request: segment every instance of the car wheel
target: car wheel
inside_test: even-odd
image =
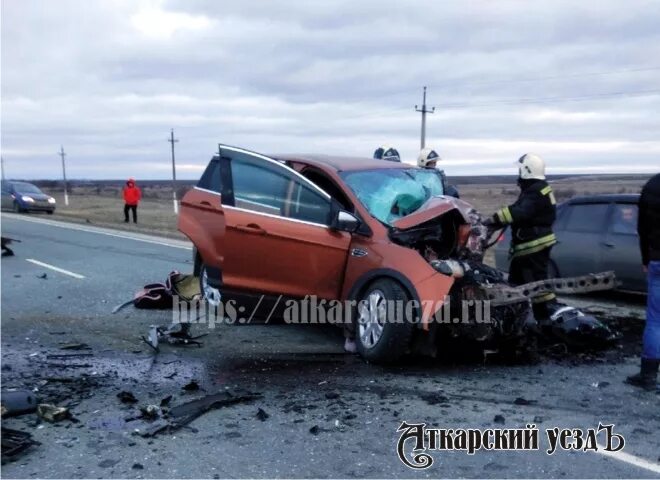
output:
[[[408,294],[398,282],[390,279],[381,279],[372,283],[363,293],[358,301],[357,312],[355,324],[357,349],[361,356],[369,361],[377,363],[390,363],[397,360],[406,353],[409,347],[414,327],[413,318],[406,318],[406,304],[409,299]]]
[[[23,213],[25,210],[21,208],[19,204],[15,201],[13,205],[13,211],[16,213]]]
[[[203,262],[200,267],[199,275],[200,285],[200,290],[204,299],[208,302],[209,305],[213,307],[218,307],[221,302],[221,293],[219,289],[209,285],[208,280],[208,273],[206,268]]]
[[[55,212],[53,210],[49,210],[48,209],[47,214],[51,215]]]

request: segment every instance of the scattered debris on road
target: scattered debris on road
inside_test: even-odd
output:
[[[128,391],[122,391],[117,394],[117,398],[123,403],[130,404],[134,404],[138,402],[137,398],[136,398],[132,392]]]
[[[75,419],[72,415],[69,409],[65,407],[59,407],[55,405],[49,404],[39,404],[37,407],[37,413],[39,417],[51,423],[59,422],[59,421],[67,419],[70,420],[75,421]]]
[[[20,240],[16,240],[8,237],[0,237],[1,239],[1,243],[2,257],[10,256],[14,256],[15,255],[13,251],[8,245],[15,242],[20,243]]]
[[[15,459],[24,451],[30,447],[36,445],[40,445],[40,443],[32,439],[32,437],[30,433],[25,432],[9,428],[3,426],[1,429],[1,448],[2,464]]]
[[[155,435],[164,431],[172,431],[180,428],[188,424],[198,417],[211,410],[220,408],[244,402],[249,402],[261,397],[260,394],[246,393],[235,395],[226,391],[206,396],[171,408],[167,412],[163,412],[163,418],[157,421],[135,428],[135,433],[143,437],[150,437]]]
[[[261,408],[258,408],[256,415],[255,415],[258,420],[262,421],[262,422],[267,420],[270,416],[270,415]]]

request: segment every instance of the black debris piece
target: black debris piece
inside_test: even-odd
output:
[[[160,403],[160,407],[168,407],[173,397],[172,395],[168,395],[162,399]]]
[[[40,443],[32,439],[32,437],[30,433],[4,427],[1,428],[1,459],[3,464],[16,458],[25,450],[34,445],[40,445]]]
[[[42,275],[37,276],[37,278],[42,279],[47,279],[48,277],[47,278],[47,273],[43,273]]]
[[[8,245],[14,242],[20,242],[19,240],[15,240],[7,237],[1,237],[1,246],[2,254],[1,254],[3,257],[8,256],[14,256],[14,253],[12,249],[8,247]]]
[[[536,404],[538,402],[535,400],[529,400],[521,397],[517,397],[514,401],[514,404],[517,405],[523,405],[523,406]]]
[[[132,392],[128,391],[122,391],[117,394],[117,398],[119,398],[122,403],[130,404],[134,404],[138,402],[137,398],[134,396]]]
[[[172,407],[167,413],[166,417],[150,424],[141,429],[136,429],[136,433],[144,437],[148,437],[153,436],[163,431],[171,431],[184,427],[195,419],[211,410],[220,408],[244,402],[248,402],[260,398],[260,394],[247,393],[235,394],[226,391],[210,395],[182,404]]]
[[[493,422],[497,424],[505,424],[505,417],[502,415],[499,414],[494,416]]]
[[[420,398],[430,405],[435,405],[445,403],[448,401],[448,398],[440,393],[433,392],[431,393],[424,393],[420,395]]]
[[[95,355],[92,353],[71,353],[69,354],[50,354],[45,357],[48,359],[65,359],[81,357],[91,357]]]
[[[198,391],[200,388],[198,382],[195,380],[191,380],[190,382],[182,387],[183,390],[188,391]]]
[[[139,408],[143,418],[150,420],[155,420],[161,416],[162,412],[159,406],[155,405],[147,405]]]
[[[314,435],[318,435],[320,432],[320,427],[317,425],[313,425],[309,430],[310,433]]]
[[[132,469],[136,470],[140,470],[144,469],[144,466],[142,464],[138,463],[134,463],[132,466]]]
[[[91,350],[91,347],[85,343],[72,343],[70,344],[62,345],[59,349],[66,350]]]
[[[256,414],[257,419],[258,419],[261,421],[265,421],[271,416],[261,408],[258,408],[258,410]]]
[[[325,395],[326,399],[332,400],[337,399],[340,397],[339,393],[335,392],[327,392]]]

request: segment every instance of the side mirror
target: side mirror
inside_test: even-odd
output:
[[[460,198],[458,190],[454,185],[448,185],[445,190],[445,195],[450,196],[456,198]]]
[[[339,231],[344,231],[350,233],[355,233],[359,228],[361,223],[359,219],[352,214],[348,212],[343,210],[339,210],[333,220],[331,227],[331,229]]]

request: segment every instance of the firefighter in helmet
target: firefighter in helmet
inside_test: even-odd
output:
[[[375,159],[397,162],[401,162],[401,159],[399,153],[396,149],[392,147],[387,145],[383,145],[375,150],[373,157]]]
[[[455,197],[460,199],[458,191],[454,185],[449,185],[444,171],[443,169],[439,169],[437,163],[442,160],[438,153],[433,149],[429,148],[425,148],[421,150],[417,160],[417,166],[421,168],[437,171],[441,178],[443,189],[443,194]]]
[[[483,224],[497,228],[511,225],[512,235],[510,255],[509,282],[516,285],[547,279],[548,275],[549,256],[552,247],[557,241],[552,229],[556,216],[556,202],[552,189],[546,181],[544,160],[535,154],[527,153],[518,159],[520,193],[518,199],[512,204],[497,211],[492,218],[486,220]],[[536,319],[541,323],[549,318],[556,302],[554,292],[541,291],[531,299]]]

